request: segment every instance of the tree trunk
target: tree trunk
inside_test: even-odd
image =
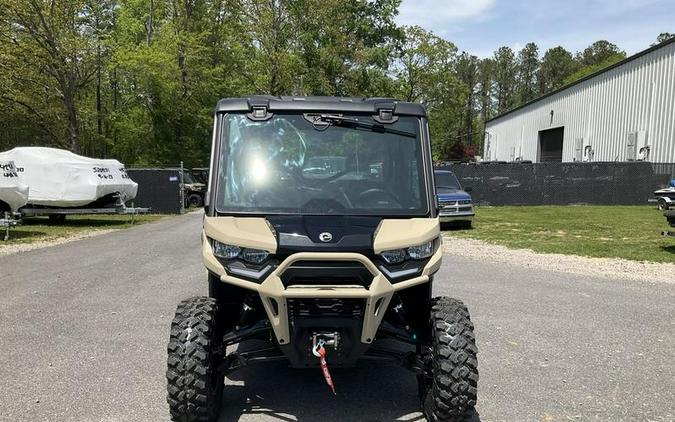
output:
[[[69,144],[70,150],[74,153],[78,153],[80,145],[80,138],[78,117],[76,107],[74,95],[70,93],[64,93],[64,104],[67,112],[68,118],[68,130]]]

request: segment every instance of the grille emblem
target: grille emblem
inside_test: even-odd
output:
[[[328,232],[323,232],[319,234],[319,240],[323,242],[330,242],[332,239],[332,234]]]

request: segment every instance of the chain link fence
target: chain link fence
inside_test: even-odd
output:
[[[454,172],[464,187],[472,187],[473,202],[484,205],[558,205],[581,204],[618,205],[633,205],[646,204],[648,200],[653,197],[653,191],[667,186],[670,180],[675,178],[675,163],[623,162],[599,162],[595,163],[510,163],[450,164],[437,167],[437,169],[450,170]]]

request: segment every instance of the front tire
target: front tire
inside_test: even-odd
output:
[[[168,346],[167,397],[172,422],[212,422],[217,420],[221,406],[224,383],[224,375],[217,370],[222,359],[221,332],[217,317],[218,305],[215,299],[204,297],[195,297],[182,301],[178,306],[171,327],[171,332]]]
[[[669,209],[669,205],[667,201],[666,203],[666,200],[662,198],[659,198],[658,203],[658,210],[663,211],[665,211]]]
[[[430,361],[427,370],[428,374],[423,399],[424,413],[428,420],[434,422],[456,422],[465,420],[467,414],[473,413],[477,398],[478,369],[477,364],[477,348],[475,342],[474,328],[467,308],[460,300],[444,297],[439,297],[432,300],[430,317],[431,335]]]
[[[191,194],[187,197],[187,202],[189,207],[199,207],[203,206],[203,199],[201,195],[195,193]]]

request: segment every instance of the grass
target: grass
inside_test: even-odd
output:
[[[525,248],[544,253],[556,253],[594,257],[611,257],[642,261],[665,262],[675,262],[675,239],[662,236],[661,232],[669,228],[663,214],[651,206],[510,206],[506,207],[477,207],[473,230],[455,230],[449,233],[452,236],[477,239],[514,248]]]
[[[9,241],[1,241],[4,236],[4,228],[0,234],[0,248],[4,245],[27,243],[38,241],[52,240],[71,236],[76,234],[100,230],[122,229],[132,227],[131,216],[117,215],[95,215],[90,216],[67,216],[65,222],[61,223],[51,223],[47,217],[24,218],[22,225],[10,230]],[[135,224],[141,224],[158,220],[162,217],[158,215],[140,215],[135,217]]]

